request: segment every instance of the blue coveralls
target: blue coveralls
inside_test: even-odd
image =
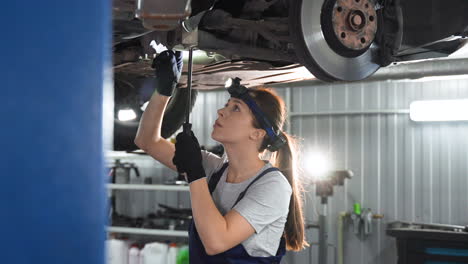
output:
[[[264,257],[254,257],[249,255],[241,243],[240,244],[226,251],[216,255],[207,255],[204,247],[201,241],[195,226],[194,221],[192,221],[189,230],[189,256],[190,264],[221,264],[225,263],[234,264],[279,264],[286,251],[285,240],[282,236],[276,256]],[[212,175],[208,184],[209,186],[210,194],[212,194],[223,173],[229,164],[226,162],[220,170]],[[234,207],[243,197],[250,186],[270,171],[280,171],[276,168],[269,168],[256,177],[239,196],[233,206]]]

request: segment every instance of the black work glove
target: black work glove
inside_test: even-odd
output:
[[[179,173],[186,173],[188,183],[190,183],[201,178],[206,177],[204,167],[203,169],[202,160],[201,149],[197,139],[194,135],[192,131],[191,130],[189,135],[185,132],[179,133],[176,138],[175,149],[175,154],[173,160],[174,165],[176,165]]]
[[[182,57],[182,53],[179,51],[166,50],[158,55],[153,61],[152,66],[155,69],[156,83],[155,82],[157,92],[162,95],[167,96],[171,96],[173,91],[177,84],[181,75],[182,68],[183,64]]]

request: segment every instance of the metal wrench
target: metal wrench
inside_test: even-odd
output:
[[[185,122],[183,125],[183,133],[190,135],[191,131],[192,124],[190,123],[190,119],[191,97],[192,83],[193,61],[193,51],[194,47],[190,47],[189,51],[188,70],[188,74],[187,85],[188,93],[186,107],[185,118]],[[176,184],[179,183],[184,183],[187,181],[186,174],[187,173],[183,172],[179,171],[179,175]]]
[[[183,132],[189,134],[190,134],[191,129],[192,125],[190,122],[190,118],[191,98],[192,83],[193,63],[193,51],[194,47],[190,47],[189,51],[188,70],[188,75],[187,86],[188,92],[186,108],[185,117],[185,122],[183,125]]]

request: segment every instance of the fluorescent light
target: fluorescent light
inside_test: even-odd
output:
[[[309,175],[315,179],[318,180],[322,179],[326,177],[331,168],[331,166],[330,162],[325,155],[319,152],[315,151],[313,152],[307,153],[302,159],[303,166],[305,174]]]
[[[455,80],[459,80],[468,79],[468,75],[466,74],[461,74],[463,75],[459,75],[437,76],[428,76],[420,78],[413,80],[413,81],[417,82],[421,82],[438,81]]]
[[[121,121],[129,121],[135,119],[137,117],[135,111],[131,109],[120,109],[118,113],[118,119]]]
[[[233,82],[232,78],[228,78],[226,82],[225,83],[225,88],[227,88],[231,87]]]
[[[419,101],[412,102],[410,105],[410,119],[414,121],[464,121],[468,120],[468,99],[460,99],[456,100],[441,100]]]

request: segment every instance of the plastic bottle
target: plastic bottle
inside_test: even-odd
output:
[[[128,244],[124,241],[115,239],[111,239],[106,241],[107,259],[107,264],[129,264],[127,263],[128,257]]]
[[[140,264],[140,250],[137,245],[131,245],[133,246],[129,249],[128,256],[128,264]]]
[[[177,264],[177,258],[178,248],[176,243],[172,243],[168,245],[170,246],[169,247],[167,260],[167,264]]]
[[[115,210],[117,214],[128,216],[128,212],[130,207],[129,202],[129,196],[130,192],[127,190],[114,190],[115,198]],[[130,169],[125,167],[125,164],[124,164],[120,162],[116,162],[115,171],[115,183],[118,184],[127,184],[129,183],[130,175]]]
[[[187,246],[182,246],[184,247],[179,248],[177,256],[177,264],[189,264],[189,251]]]
[[[133,218],[144,217],[145,215],[144,201],[144,197],[145,193],[142,191],[131,191],[129,194],[129,201],[130,205],[129,212],[129,216]],[[130,178],[130,184],[143,184],[144,182],[143,177],[136,177],[136,176]]]
[[[140,264],[154,264],[159,263],[163,264],[167,262],[168,245],[164,243],[163,243],[153,242],[155,243],[150,243],[145,245],[144,249],[142,251],[143,259],[143,263]]]

